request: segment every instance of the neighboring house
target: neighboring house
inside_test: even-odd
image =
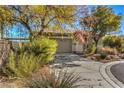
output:
[[[53,31],[55,32],[51,31],[52,32],[48,31],[46,32],[44,32],[43,35],[45,35],[52,39],[56,40],[58,44],[57,49],[57,53],[82,53],[83,51],[83,45],[78,42],[74,40],[73,35],[74,31]]]

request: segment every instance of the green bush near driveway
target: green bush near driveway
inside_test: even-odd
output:
[[[39,69],[39,57],[35,57],[32,55],[31,54],[29,55],[25,53],[23,54],[17,55],[13,53],[11,53],[8,59],[7,67],[10,68],[10,69],[13,73],[15,77],[23,78],[30,77],[31,73],[32,74]]]
[[[43,65],[46,63],[47,63],[54,59],[54,55],[56,52],[56,50],[57,44],[55,40],[53,40],[43,37],[39,37],[41,38],[34,38],[30,43],[23,45],[25,46],[21,45],[20,46],[16,51],[17,55],[21,54],[22,53],[26,53],[30,55],[31,54],[37,57],[38,55],[40,63]]]
[[[53,61],[54,55],[56,52],[56,50],[57,44],[55,40],[53,40],[46,38],[40,37],[42,38],[37,38],[33,39],[31,43],[30,44],[29,51],[27,52],[34,54],[36,56],[40,56],[40,59],[38,59],[42,62],[46,62],[47,63],[51,61],[52,59]]]

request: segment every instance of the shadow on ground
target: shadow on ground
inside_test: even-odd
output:
[[[60,69],[66,67],[78,67],[82,65],[71,63],[73,64],[69,64],[63,63],[62,64],[54,65],[54,67]]]
[[[56,54],[55,58],[50,64],[50,65],[54,65],[55,68],[59,68],[60,69],[64,67],[78,67],[82,65],[76,63],[76,61],[84,61],[88,60],[80,56],[75,54],[65,53],[63,54]]]

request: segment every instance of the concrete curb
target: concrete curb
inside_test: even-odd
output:
[[[114,88],[124,88],[124,84],[120,82],[120,81],[116,79],[114,75],[111,73],[110,68],[114,65],[121,63],[124,63],[124,59],[123,61],[117,61],[109,63],[107,63],[101,66],[99,70],[100,70],[100,73],[105,80]]]

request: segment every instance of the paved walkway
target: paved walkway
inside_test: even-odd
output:
[[[108,82],[103,79],[102,75],[101,75],[99,70],[102,65],[106,63],[95,62],[84,58],[83,58],[73,54],[58,54],[56,57],[56,59],[53,64],[52,66],[57,69],[58,67],[58,69],[62,68],[67,69],[70,71],[73,71],[77,73],[81,73],[80,74],[82,80],[83,81],[79,82],[81,88],[112,88],[112,87]]]

